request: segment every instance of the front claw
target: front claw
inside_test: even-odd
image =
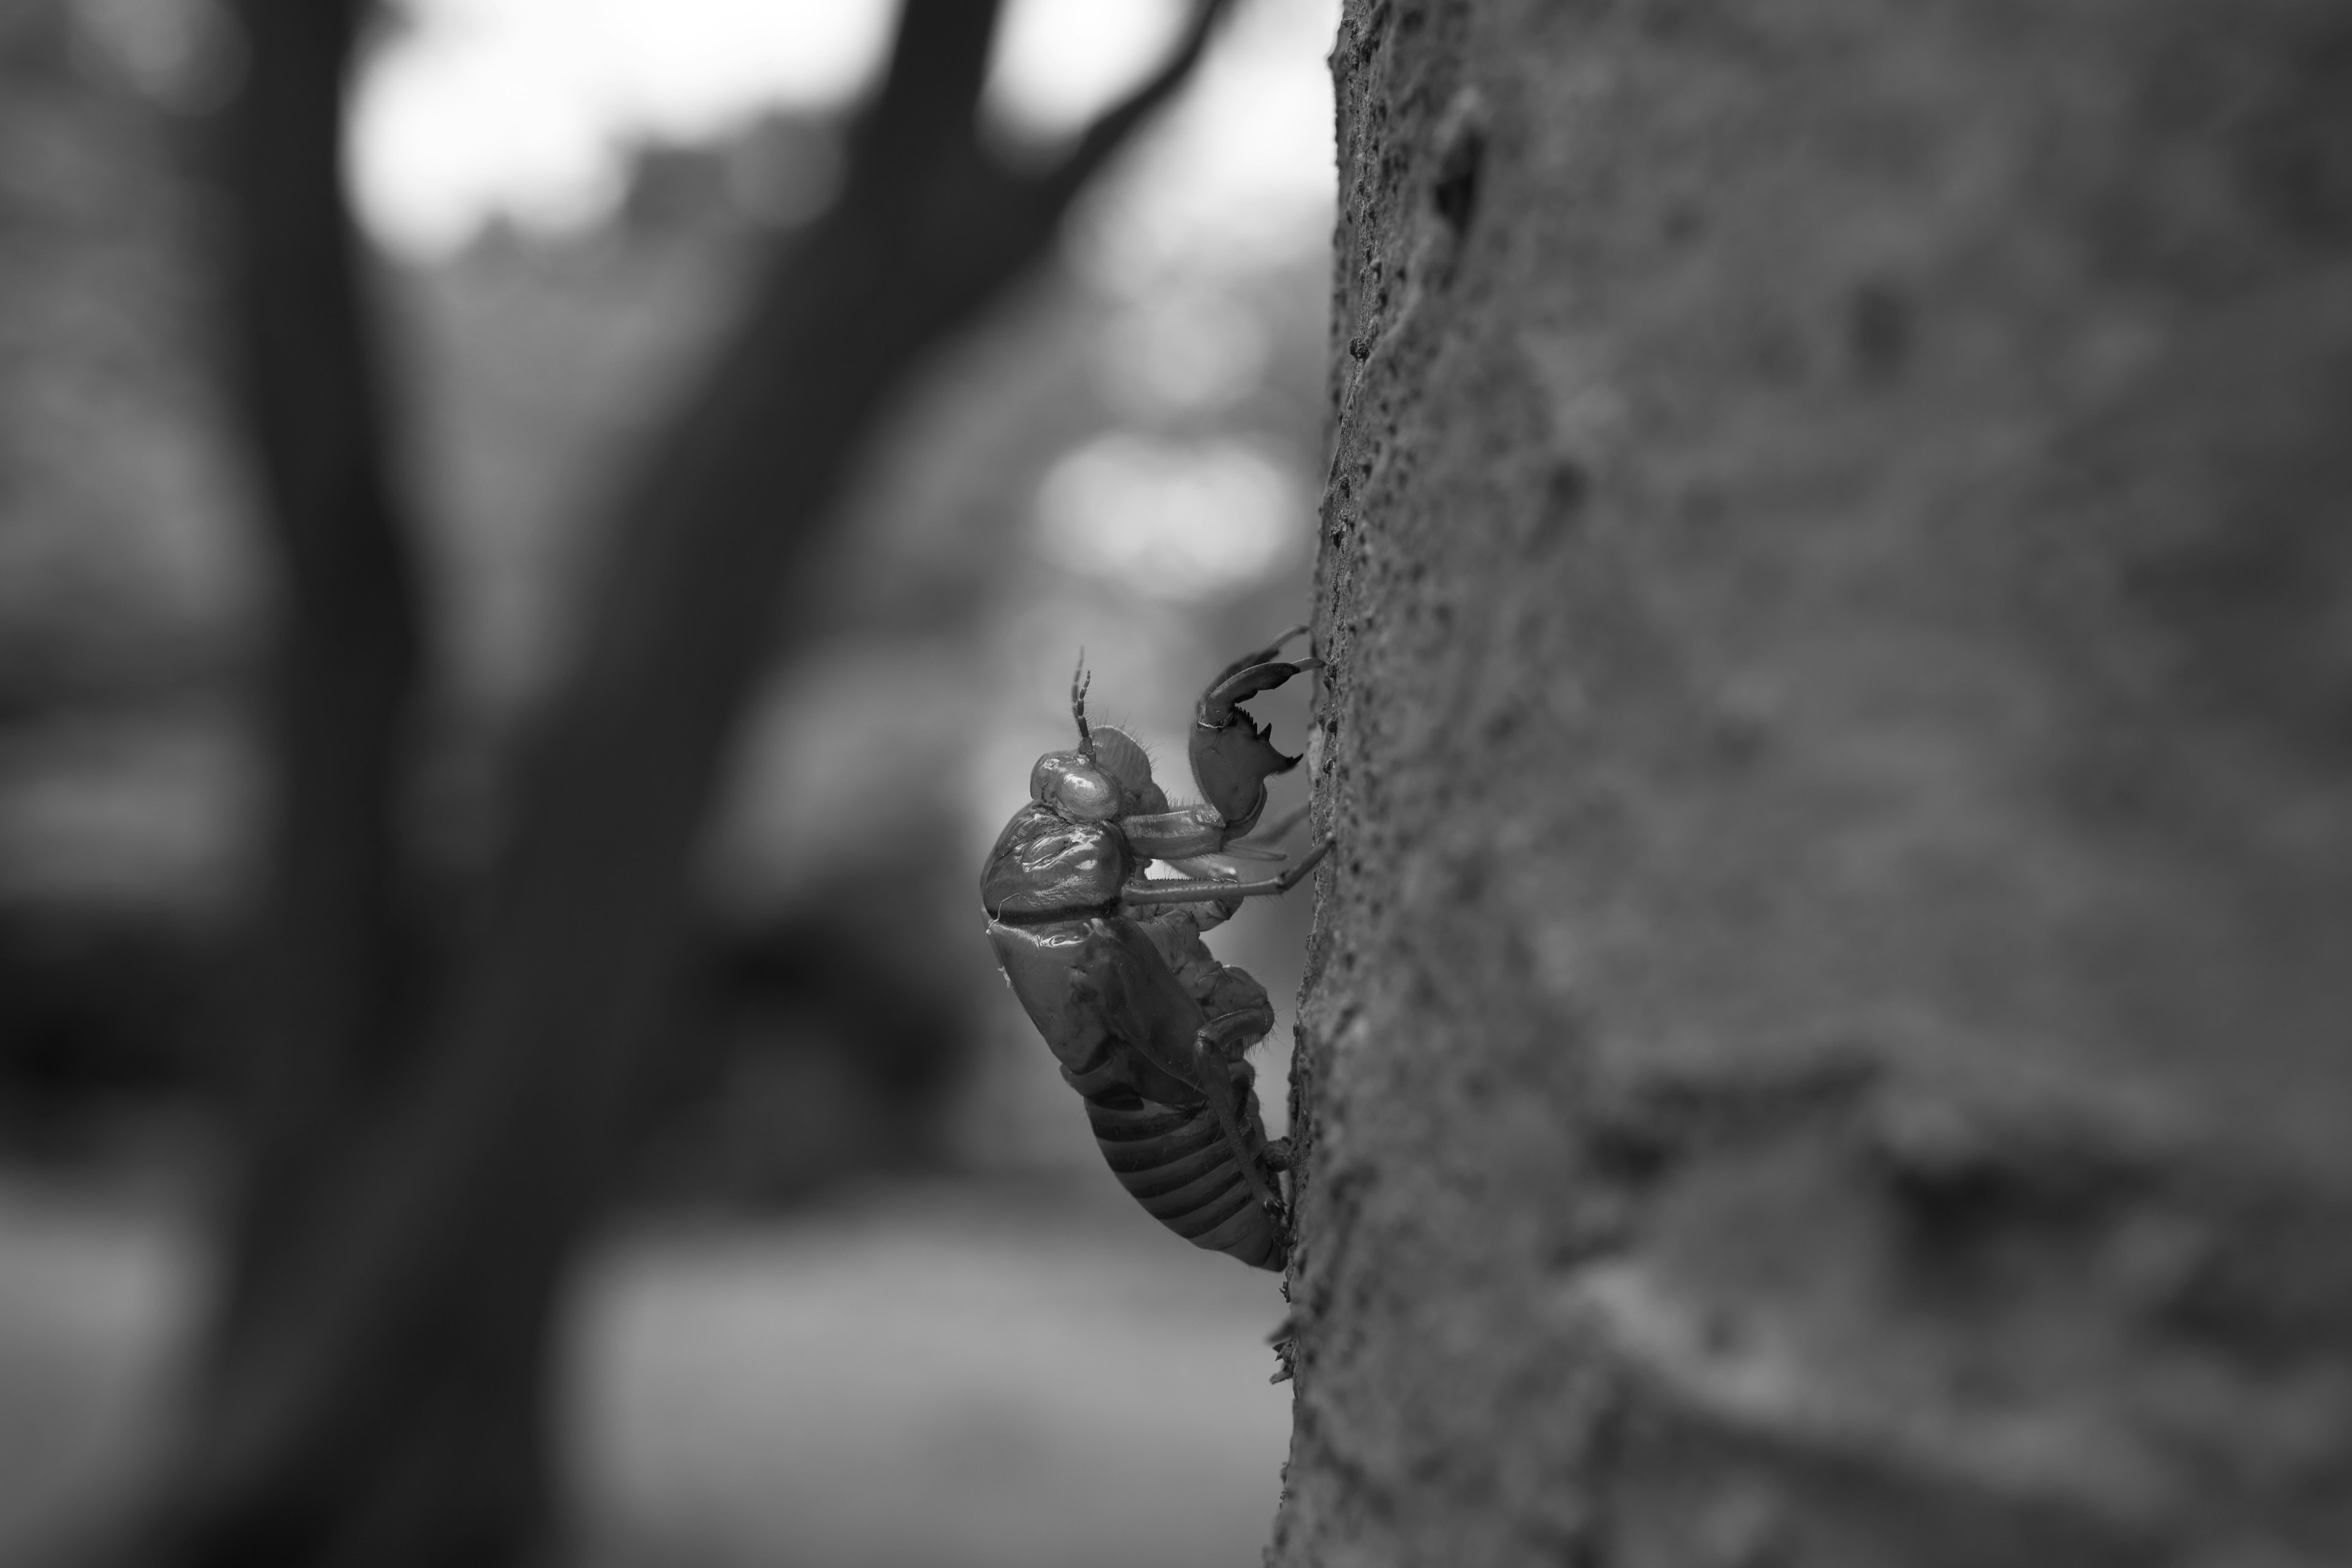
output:
[[[1246,654],[1224,669],[1207,688],[1198,704],[1189,748],[1193,776],[1204,800],[1221,815],[1232,837],[1248,833],[1266,805],[1265,779],[1295,768],[1301,758],[1282,753],[1271,743],[1270,732],[1239,705],[1250,698],[1285,684],[1301,671],[1321,668],[1318,658],[1286,662],[1276,658],[1283,646],[1307,629],[1301,626],[1289,630],[1270,646]]]

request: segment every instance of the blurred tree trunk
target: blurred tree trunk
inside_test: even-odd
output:
[[[401,808],[418,619],[401,510],[388,475],[370,325],[340,173],[343,86],[366,0],[242,0],[250,68],[232,118],[243,400],[286,573],[278,735],[282,765],[258,1031],[248,1084],[247,1200],[218,1356],[144,1559],[221,1567],[503,1564],[536,1551],[546,1529],[548,1327],[562,1265],[624,1151],[661,1037],[690,902],[689,858],[737,713],[779,641],[801,569],[827,545],[835,499],[866,435],[911,369],[1048,250],[1072,196],[1191,72],[1223,0],[1202,0],[1171,58],[1052,162],[1012,169],[982,145],[976,111],[998,7],[993,0],[908,0],[882,89],[853,127],[845,189],[831,209],[775,255],[750,310],[621,505],[612,558],[580,664],[530,739],[506,802],[511,828],[487,891],[478,945],[425,989],[404,965]]]
[[[233,1301],[266,1295],[316,1191],[299,1178],[332,1156],[399,1054],[405,950],[398,820],[422,637],[410,520],[386,458],[384,401],[359,265],[360,242],[340,194],[345,76],[368,5],[362,0],[250,0],[241,16],[252,45],[239,111],[228,120],[225,163],[236,220],[231,264],[235,386],[266,500],[260,511],[283,574],[283,616],[272,672],[271,738],[279,773],[259,947],[261,1007],[238,1066],[242,1137],[254,1179],[245,1183]]]
[[[1336,52],[1341,207],[1318,646],[1330,660],[1318,805],[1339,840],[1310,965],[1294,1095],[1308,1142],[1294,1275],[1297,1422],[1272,1562],[1283,1564],[2325,1564],[2352,1553],[2352,23],[2325,0],[2075,0],[2032,5],[1349,0]]]

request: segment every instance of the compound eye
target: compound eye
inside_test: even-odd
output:
[[[1118,815],[1118,795],[1117,785],[1104,773],[1091,767],[1074,767],[1064,772],[1055,784],[1055,803],[1072,816],[1084,820],[1104,820]]]
[[[1044,754],[1032,769],[1031,799],[1052,805],[1067,816],[1080,820],[1106,820],[1118,816],[1122,798],[1118,782],[1092,758],[1080,752],[1061,752]]]
[[[1030,798],[1042,803],[1055,800],[1057,784],[1070,761],[1065,753],[1048,753],[1041,757],[1034,766],[1030,784]]]

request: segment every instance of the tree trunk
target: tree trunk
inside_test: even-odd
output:
[[[2029,5],[1349,0],[1335,53],[1340,171],[1333,389],[1337,422],[1319,574],[1321,817],[1338,836],[1302,1009],[1296,1429],[1274,1563],[2319,1564],[2352,1553],[2352,23],[2324,0],[2071,0]]]

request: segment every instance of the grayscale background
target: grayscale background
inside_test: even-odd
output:
[[[860,458],[822,581],[822,615],[761,677],[698,852],[693,981],[659,1051],[665,1070],[557,1312],[562,1553],[576,1563],[1152,1567],[1254,1562],[1276,1507],[1289,1395],[1270,1384],[1278,1283],[1160,1231],[1110,1181],[1073,1096],[990,964],[973,882],[1039,752],[1067,743],[1067,676],[1083,646],[1099,718],[1137,732],[1180,797],[1190,703],[1216,668],[1307,614],[1328,289],[1331,0],[1246,0],[1178,97],[1076,200],[1050,256],[921,368]],[[238,86],[236,20],[210,0],[9,0],[0,6],[0,1563],[35,1563],[127,1516],[181,1436],[223,1280],[225,1214],[238,1157],[220,1110],[247,994],[241,958],[277,793],[257,694],[281,591],[222,381],[224,198],[189,151]],[[843,123],[881,69],[895,6],[883,0],[412,0],[379,14],[352,87],[348,169],[382,318],[393,455],[417,521],[425,689],[405,827],[417,852],[460,881],[497,836],[497,766],[573,649],[602,508],[729,322],[758,258],[824,213],[841,177]],[[1188,10],[1172,0],[1019,0],[1007,5],[983,101],[984,132],[1010,158],[1045,157],[1164,53]],[[1215,942],[1267,985],[1282,1017],[1258,1062],[1277,1132],[1307,910],[1297,900],[1253,904]],[[1299,749],[1309,691],[1261,702],[1285,750]],[[1305,770],[1276,786],[1278,810],[1305,800]],[[464,935],[454,900],[428,940]]]

